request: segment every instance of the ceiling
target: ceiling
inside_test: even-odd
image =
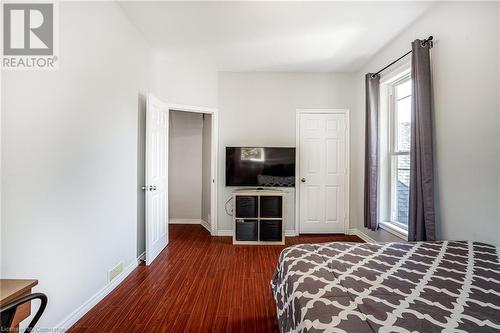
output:
[[[373,55],[431,7],[432,2],[121,2],[121,6],[131,20],[155,49],[172,54],[197,54],[207,58],[217,66],[218,70],[233,71],[280,71],[303,72],[350,72],[358,70]]]

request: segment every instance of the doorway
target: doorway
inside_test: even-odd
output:
[[[297,150],[296,175],[298,181],[296,203],[296,230],[300,233],[316,233],[321,234],[348,233],[349,203],[349,114],[348,110],[327,110],[297,110],[296,126],[297,140]]]
[[[178,111],[171,109],[169,113],[169,155],[168,159],[169,181],[169,224],[200,224],[211,233],[211,195],[210,190],[212,181],[211,172],[211,158],[212,115],[205,113]]]
[[[169,207],[171,190],[179,191],[180,187],[171,187],[175,182],[170,172],[170,163],[169,159],[171,144],[171,115],[188,115],[192,117],[199,116],[201,120],[200,135],[208,140],[200,148],[198,157],[206,166],[200,176],[205,182],[201,190],[205,195],[200,195],[200,201],[205,200],[204,204],[200,202],[200,224],[202,206],[206,215],[205,227],[212,234],[216,234],[217,228],[217,181],[216,177],[217,171],[217,148],[218,140],[217,110],[210,108],[170,104],[162,101],[149,93],[146,104],[145,159],[145,182],[142,188],[145,193],[145,261],[148,266],[168,244],[168,226],[171,213]],[[177,162],[181,165],[187,161],[181,160]]]

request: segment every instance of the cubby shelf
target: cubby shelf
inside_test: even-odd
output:
[[[284,231],[285,224],[284,215],[284,200],[285,192],[274,190],[238,190],[233,192],[233,202],[234,206],[233,215],[233,244],[240,245],[281,245],[285,244]]]

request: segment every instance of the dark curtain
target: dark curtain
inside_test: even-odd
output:
[[[430,54],[431,42],[424,43],[417,39],[412,44],[412,67],[413,93],[411,115],[410,182],[409,207],[408,241],[430,241],[435,240],[435,218],[434,195],[433,154],[432,113],[432,99]]]
[[[378,227],[378,169],[379,165],[378,156],[378,131],[380,84],[380,76],[376,75],[372,77],[373,73],[368,73],[365,78],[366,86],[366,90],[365,145],[364,200],[364,226],[375,231]]]

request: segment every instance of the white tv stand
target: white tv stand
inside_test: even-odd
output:
[[[272,189],[242,189],[233,191],[233,244],[240,245],[281,245],[285,244],[284,231],[285,227],[284,210],[284,197],[286,192],[280,190]]]

